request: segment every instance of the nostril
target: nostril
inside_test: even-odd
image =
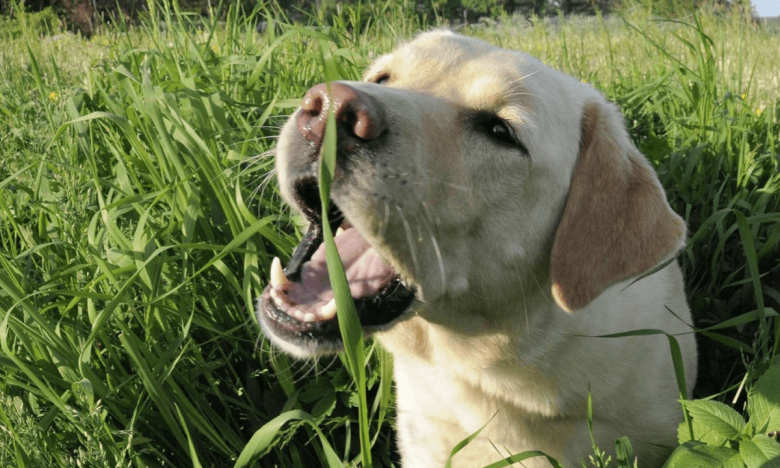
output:
[[[358,117],[355,112],[351,109],[346,109],[339,118],[340,123],[342,128],[347,131],[348,134],[354,134],[354,129],[356,122],[357,124]]]
[[[301,106],[302,109],[308,113],[311,117],[315,117],[319,116],[323,108],[323,98],[320,94],[316,93],[312,96],[306,96]]]

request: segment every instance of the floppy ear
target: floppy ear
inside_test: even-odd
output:
[[[583,308],[610,285],[647,271],[677,251],[683,244],[686,230],[684,221],[671,209],[656,174],[644,156],[634,147],[624,129],[619,112],[594,102],[585,104],[583,116],[580,155],[571,180],[570,189],[563,215],[556,231],[551,258],[552,294],[558,305],[568,312]]]

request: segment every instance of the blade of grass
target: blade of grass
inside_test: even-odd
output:
[[[29,458],[22,447],[20,447],[17,434],[9,419],[3,409],[0,406],[0,422],[4,425],[11,435],[15,453],[16,461],[19,468],[27,468],[31,467]]]
[[[355,382],[358,395],[358,406],[359,428],[362,465],[367,468],[372,468],[371,443],[369,431],[368,408],[366,390],[365,354],[363,331],[356,311],[343,265],[336,246],[328,217],[331,185],[336,169],[336,161],[337,129],[332,106],[329,105],[327,123],[321,151],[319,182],[320,195],[322,202],[323,240],[326,250],[326,258],[330,282],[337,305],[337,316],[348,366]],[[327,79],[327,91],[330,96],[332,82],[338,76],[328,44],[324,39],[319,41],[322,65]]]
[[[335,170],[336,158],[336,126],[333,111],[329,108],[328,120],[325,131],[320,168],[320,194],[322,202],[323,240],[325,245],[328,271],[331,285],[336,300],[338,321],[348,365],[356,385],[359,398],[358,404],[361,451],[363,466],[368,468],[372,466],[370,443],[366,389],[365,360],[365,351],[362,327],[358,318],[343,265],[338,252],[328,218],[330,189]],[[328,93],[330,88],[328,83]]]
[[[239,456],[233,468],[246,468],[254,465],[254,463],[267,449],[276,438],[283,425],[289,421],[294,420],[300,420],[305,422],[311,426],[317,433],[325,453],[329,468],[343,468],[344,465],[338,457],[325,436],[313,418],[307,413],[300,410],[290,410],[278,416],[256,431]]]

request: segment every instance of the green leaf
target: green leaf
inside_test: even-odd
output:
[[[174,404],[179,420],[186,435],[188,443],[190,458],[192,462],[194,468],[202,468],[202,465],[200,464],[198,455],[192,439],[187,425],[183,415],[181,411],[178,406]]]
[[[369,468],[373,467],[370,440],[366,389],[365,352],[363,330],[357,314],[343,265],[336,246],[328,217],[331,184],[335,174],[337,137],[335,116],[331,105],[328,110],[327,123],[321,151],[322,155],[320,165],[320,197],[322,201],[323,242],[325,246],[328,274],[336,303],[338,323],[342,338],[346,360],[356,384],[359,401],[358,409],[360,453],[364,467]],[[333,65],[326,44],[320,44],[324,68],[329,79],[334,78],[327,72]],[[330,83],[327,83],[327,89],[330,96]]]
[[[84,394],[87,399],[88,404],[90,409],[94,409],[94,388],[92,384],[88,379],[85,378],[81,380],[72,384],[71,389],[75,393],[80,392]]]
[[[0,423],[2,423],[11,434],[13,441],[17,465],[20,468],[27,468],[31,466],[30,461],[24,449],[17,439],[17,435],[9,419],[1,407],[0,410]]]
[[[766,321],[766,314],[764,306],[763,293],[763,288],[761,282],[756,249],[750,224],[744,214],[735,210],[734,213],[736,217],[740,236],[743,243],[745,256],[752,280],[755,299],[759,315],[760,329],[764,331],[760,334],[764,335],[768,329]],[[764,349],[764,353],[768,352],[768,341],[765,339],[761,339]]]
[[[311,416],[305,412],[298,410],[291,410],[280,415],[275,418],[256,431],[239,456],[234,468],[243,468],[252,466],[259,456],[265,452],[277,436],[277,434],[285,423],[291,420],[301,420],[311,425],[319,437],[327,459],[329,468],[343,468],[344,465],[335,453],[327,439]]]
[[[697,332],[714,330],[739,326],[759,320],[760,316],[760,310],[753,310],[717,324],[703,329],[697,329]],[[773,308],[764,308],[766,317],[771,317],[778,316],[778,314]]]
[[[617,462],[619,468],[632,468],[635,458],[633,447],[628,437],[623,436],[615,440],[615,450]]]
[[[719,446],[723,444],[724,438],[715,434],[712,429],[707,426],[703,423],[700,423],[693,419],[691,422],[694,433],[694,439],[691,439],[689,427],[685,421],[681,421],[678,427],[678,443],[683,444],[692,440],[712,445]]]
[[[757,432],[767,432],[780,430],[780,364],[775,364],[768,369],[757,381],[748,394],[748,411],[751,423],[753,423]]]
[[[748,468],[780,468],[780,443],[762,434],[758,434],[750,440],[745,440],[741,441],[739,451],[744,461]]]
[[[741,415],[732,408],[727,405],[716,401],[700,400],[684,401],[683,404],[691,416],[697,423],[712,431],[712,435],[726,439],[733,439],[737,437],[746,424]],[[698,435],[695,430],[694,428],[694,433]]]
[[[329,416],[336,407],[337,400],[335,391],[331,390],[323,395],[320,399],[317,400],[311,411],[312,416],[317,420],[320,421],[325,417]]]
[[[663,466],[663,468],[744,468],[743,462],[739,452],[734,449],[726,447],[715,447],[697,442],[693,441],[689,441],[677,448]]]

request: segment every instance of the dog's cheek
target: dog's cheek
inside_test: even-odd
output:
[[[275,161],[278,184],[282,197],[285,202],[299,212],[300,210],[293,195],[292,181],[295,180],[294,173],[302,170],[308,163],[303,160],[307,158],[306,153],[314,150],[301,137],[298,132],[294,117],[288,120],[284,126],[278,140]]]
[[[478,195],[475,189],[474,176],[469,164],[468,139],[464,136],[468,130],[457,117],[458,113],[448,108],[437,112],[433,112],[425,114],[422,124],[427,130],[427,134],[421,137],[421,146],[415,151],[420,177],[420,185],[424,191],[420,198],[428,204],[426,208],[435,214],[437,225],[449,229],[471,224],[477,208]]]

